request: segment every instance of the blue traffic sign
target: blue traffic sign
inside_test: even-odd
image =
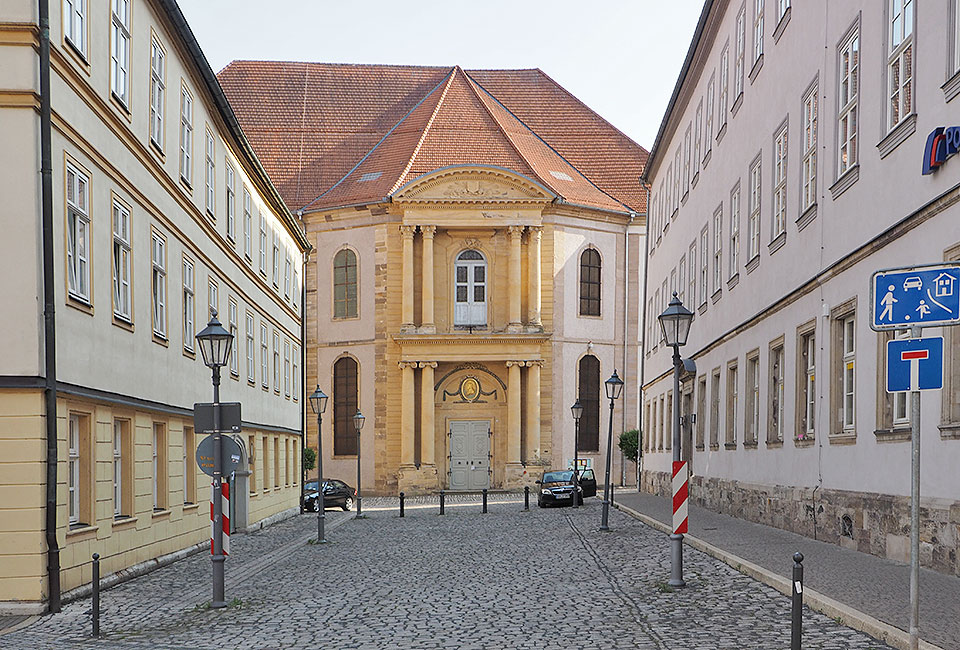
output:
[[[895,339],[887,342],[887,392],[891,393],[915,390],[940,390],[943,385],[943,337],[930,337],[918,339]]]
[[[927,327],[950,324],[960,324],[960,265],[941,265],[876,272],[873,277],[873,317],[872,328],[877,329],[891,329],[909,327]]]

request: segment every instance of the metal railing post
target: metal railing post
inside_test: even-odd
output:
[[[440,505],[439,513],[440,515],[444,515],[444,505],[445,495],[444,490],[440,490],[439,496],[440,498],[439,506]]]
[[[529,493],[530,491],[529,486],[524,486],[524,510],[529,512]]]
[[[488,505],[487,500],[488,492],[485,487],[482,491],[482,513],[485,514],[488,512]]]
[[[404,504],[405,494],[402,490],[399,494],[399,515],[402,519],[404,516]]]
[[[803,599],[802,595],[803,573],[803,568],[802,564],[804,557],[801,552],[796,552],[793,556],[794,563],[793,570],[792,601],[791,640],[791,650],[801,650],[802,624],[802,605]]]
[[[92,629],[93,637],[100,638],[100,556],[97,552],[92,555]]]

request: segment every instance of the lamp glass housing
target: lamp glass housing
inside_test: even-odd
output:
[[[208,325],[200,332],[196,336],[201,352],[204,364],[208,367],[213,368],[226,366],[229,361],[234,336],[230,332],[223,328],[217,317],[216,311],[213,311]]]
[[[666,345],[672,347],[686,345],[694,314],[684,306],[678,297],[675,291],[668,306],[658,317],[663,333]]]
[[[315,391],[308,397],[313,413],[318,415],[324,413],[327,405],[328,397],[320,388],[318,385]]]
[[[365,420],[365,418],[362,413],[358,410],[353,417],[354,426],[358,434],[363,427]]]
[[[623,386],[623,382],[619,377],[615,369],[614,372],[609,379],[605,381],[606,394],[608,399],[614,400],[619,399]]]
[[[579,421],[583,413],[583,407],[578,398],[571,407],[572,416],[575,421]]]

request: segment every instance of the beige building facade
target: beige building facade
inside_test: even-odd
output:
[[[198,470],[194,455],[202,434],[193,429],[192,404],[212,400],[211,371],[202,364],[195,338],[216,309],[223,326],[235,334],[234,353],[222,374],[221,399],[242,403],[244,459],[233,481],[232,516],[238,530],[297,511],[301,480],[301,279],[308,244],[295,217],[287,210],[251,150],[175,2],[147,0],[103,2],[50,2],[49,88],[41,87],[43,47],[37,1],[11,0],[0,7],[0,126],[4,236],[0,245],[0,260],[5,300],[0,377],[0,611],[27,613],[58,606],[62,595],[91,580],[91,553],[100,553],[104,576],[202,544],[209,538],[209,479]],[[44,184],[43,146],[50,134],[50,186]],[[52,98],[48,120],[44,95]]]

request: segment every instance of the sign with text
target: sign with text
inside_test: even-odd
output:
[[[938,390],[943,388],[943,337],[930,337],[918,339],[895,339],[887,342],[887,375],[886,390],[890,393],[909,391]]]
[[[221,475],[226,476],[237,470],[241,464],[242,456],[242,449],[237,441],[227,435],[221,435],[221,450],[222,454]],[[214,476],[214,435],[209,435],[202,440],[198,446],[196,453],[197,464],[204,473],[210,476]]]
[[[901,329],[909,327],[928,327],[960,324],[960,265],[951,264],[879,271],[874,274],[871,288],[873,316],[871,327],[875,330]]]

